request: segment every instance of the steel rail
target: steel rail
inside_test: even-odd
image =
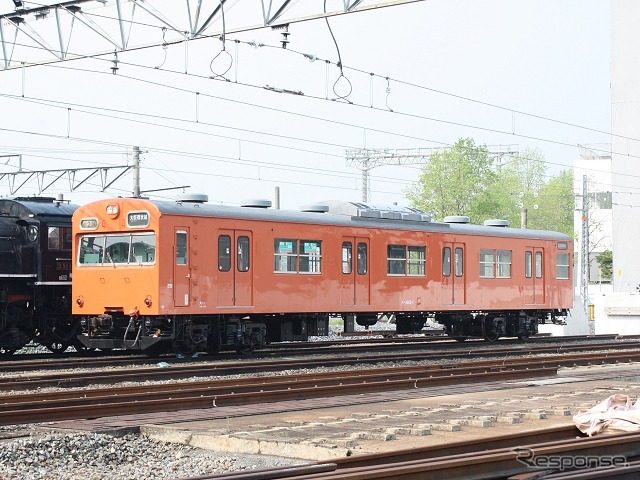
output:
[[[237,480],[268,480],[277,478],[291,480],[369,480],[378,479],[411,480],[422,480],[517,479],[554,479],[637,478],[637,473],[640,469],[635,459],[640,455],[640,433],[626,433],[596,437],[574,438],[577,431],[574,426],[570,428],[548,429],[537,432],[526,432],[522,435],[505,436],[497,440],[493,438],[475,442],[459,451],[461,443],[411,450],[409,459],[407,451],[350,457],[300,466],[300,468],[323,465],[328,469],[323,472],[288,472],[284,469],[273,468],[254,472],[241,472],[194,477],[188,480],[230,479]],[[546,468],[539,460],[563,458],[602,458],[616,456],[627,460],[628,466],[614,469],[576,470],[566,473],[560,469]],[[493,445],[495,440],[504,445],[497,448]],[[558,439],[550,439],[550,435],[563,435]]]
[[[290,360],[270,360],[251,362],[249,360],[223,363],[169,364],[170,368],[151,366],[134,370],[130,369],[113,371],[87,372],[49,373],[0,377],[0,391],[13,390],[20,388],[55,387],[79,387],[95,384],[114,383],[128,381],[139,381],[153,377],[155,380],[210,376],[217,376],[261,373],[267,371],[279,371],[295,369],[357,365],[405,361],[439,361],[464,358],[500,357],[505,366],[532,362],[525,356],[547,353],[555,353],[560,355],[544,357],[549,365],[566,366],[640,361],[640,348],[623,344],[615,349],[620,351],[612,352],[606,351],[606,346],[601,352],[593,351],[594,346],[574,347],[534,347],[526,349],[512,349],[480,353],[467,350],[446,353],[438,352],[429,353],[421,352],[387,354],[383,355],[377,354],[346,356],[334,355],[330,358],[321,358]],[[570,354],[574,349],[590,351],[585,354]],[[76,367],[85,367],[82,363]],[[474,360],[474,364],[480,363]]]
[[[245,389],[238,386],[234,389],[208,389],[185,392],[184,396],[178,392],[172,391],[155,395],[141,393],[130,396],[120,396],[117,389],[113,389],[113,395],[108,397],[82,398],[83,391],[78,392],[80,398],[71,401],[49,402],[34,404],[8,403],[0,407],[0,425],[22,424],[63,420],[99,417],[128,414],[172,411],[179,410],[231,406],[294,400],[302,400],[342,395],[371,393],[471,383],[503,381],[536,377],[547,377],[555,374],[556,370],[545,367],[526,369],[468,373],[421,378],[391,378],[383,375],[372,381],[368,379],[348,381],[343,375],[332,382],[328,381],[321,383],[317,381],[303,382],[282,382],[272,387],[267,384],[250,385]]]
[[[294,387],[298,388],[307,387],[322,388],[326,385],[340,384],[345,386],[396,380],[414,381],[414,388],[422,388],[425,382],[432,386],[449,384],[452,377],[457,379],[478,377],[483,382],[487,374],[498,373],[505,375],[510,371],[518,379],[523,378],[538,377],[529,373],[541,370],[534,365],[516,365],[512,368],[505,368],[501,363],[492,365],[475,365],[471,366],[457,365],[453,368],[396,367],[381,369],[319,373],[234,379],[222,379],[207,381],[194,381],[169,384],[147,384],[136,386],[115,387],[86,390],[67,390],[51,392],[41,392],[0,396],[0,411],[10,406],[21,405],[25,408],[37,408],[43,405],[52,406],[58,403],[80,400],[105,401],[117,395],[118,402],[128,398],[135,400],[140,396],[148,399],[154,396],[184,396],[196,394],[205,395],[235,393],[258,390],[267,391]],[[544,366],[542,368],[549,376],[557,374],[557,368]]]
[[[381,346],[376,347],[379,351],[404,349],[409,350],[421,350],[425,348],[427,354],[436,354],[443,351],[451,353],[462,352],[467,353],[472,350],[504,351],[533,348],[547,348],[552,350],[559,347],[552,345],[535,345],[540,343],[549,344],[561,344],[572,341],[590,340],[584,344],[559,345],[564,349],[609,348],[640,348],[640,341],[627,338],[615,340],[616,335],[604,335],[595,337],[580,336],[572,337],[531,338],[526,343],[513,339],[504,340],[494,343],[473,340],[463,344],[450,339],[413,337],[407,338],[371,338],[354,340],[307,342],[299,342],[271,345],[266,349],[259,350],[246,357],[240,357],[234,353],[203,354],[198,356],[199,361],[243,361],[239,358],[262,359],[270,359],[275,356],[288,355],[309,355],[309,350],[313,350],[312,355],[320,352],[337,355],[371,351],[372,344]],[[100,367],[106,365],[142,365],[162,361],[172,364],[193,360],[188,356],[182,360],[173,356],[162,356],[154,358],[139,354],[132,354],[119,350],[99,358],[75,353],[64,354],[63,358],[53,354],[12,356],[3,358],[0,368],[0,372],[7,372],[54,368],[59,369],[76,368],[79,362],[87,368]]]

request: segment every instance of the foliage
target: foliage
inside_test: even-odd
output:
[[[575,199],[573,191],[573,172],[567,169],[560,172],[557,176],[551,177],[541,189],[539,196],[539,208],[533,211],[529,218],[529,228],[533,228],[558,231],[567,234],[573,238],[574,234],[574,219]]]
[[[612,278],[613,270],[613,255],[611,250],[606,250],[595,257],[599,265],[601,277],[604,280],[609,280]]]
[[[512,227],[526,226],[527,228],[559,231],[573,237],[573,225],[574,203],[572,170],[564,170],[557,175],[547,178],[547,165],[540,150],[526,149],[503,165],[495,163],[486,146],[475,146],[473,139],[459,139],[452,148],[433,155],[424,167],[420,179],[405,192],[413,206],[432,214],[436,220],[442,221],[447,215],[468,215],[473,223],[481,223],[487,219],[495,218],[506,219]],[[523,225],[523,212],[527,213],[527,224]]]
[[[432,214],[436,219],[442,221],[447,215],[468,215],[474,223],[481,220],[482,211],[491,200],[488,192],[496,180],[496,175],[493,169],[493,161],[488,155],[487,146],[476,146],[472,139],[460,139],[452,148],[433,154],[423,168],[421,176],[416,183],[405,192],[407,196],[415,207]]]

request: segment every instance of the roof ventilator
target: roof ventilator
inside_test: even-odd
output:
[[[246,200],[241,203],[241,207],[254,208],[259,208],[264,209],[269,208],[272,206],[272,202],[270,200],[260,199],[249,199],[251,200]]]
[[[208,195],[204,194],[184,194],[179,196],[175,198],[176,203],[189,203],[200,204],[208,202]]]
[[[456,215],[454,216],[446,216],[444,219],[444,223],[461,224],[469,224],[470,222],[470,217],[462,215]]]
[[[310,205],[304,205],[300,207],[300,211],[302,212],[323,213],[329,212],[329,207],[328,205],[318,204],[314,204]]]
[[[484,226],[500,227],[504,228],[509,226],[509,222],[508,220],[498,219],[489,219],[484,221]]]

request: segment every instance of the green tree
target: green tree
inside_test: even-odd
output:
[[[473,222],[479,222],[483,219],[483,210],[494,201],[488,193],[496,179],[496,174],[486,146],[476,146],[472,138],[458,140],[453,147],[434,154],[424,166],[420,177],[417,182],[405,191],[407,197],[415,207],[432,214],[437,220],[442,221],[447,215],[468,215]]]
[[[573,191],[573,172],[567,168],[557,175],[550,178],[541,188],[538,197],[538,209],[529,210],[529,224],[527,228],[559,231],[568,235],[574,238],[574,219],[575,199]]]
[[[489,218],[507,219],[512,227],[520,227],[523,210],[527,213],[527,228],[559,231],[573,237],[573,216],[574,208],[573,179],[571,170],[562,171],[558,175],[546,178],[547,165],[541,152],[535,149],[526,149],[503,165],[495,165],[486,146],[476,146],[473,139],[459,139],[453,147],[432,156],[423,168],[420,179],[404,192],[414,207],[430,213],[441,222],[447,215],[468,215],[473,223],[480,223]]]
[[[512,158],[503,166],[497,166],[497,172],[498,180],[490,193],[495,199],[496,209],[494,213],[495,217],[509,220],[510,226],[519,227],[522,223],[522,212],[525,208],[527,212],[537,207],[539,200],[539,192],[545,181],[546,165],[543,155],[539,150],[527,148]]]
[[[613,271],[613,258],[611,250],[606,250],[595,257],[599,265],[601,277],[604,280],[611,280]]]

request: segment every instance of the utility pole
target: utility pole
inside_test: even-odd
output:
[[[528,227],[528,212],[527,208],[523,205],[521,208],[521,228],[523,229],[527,229]]]
[[[582,212],[581,257],[581,266],[580,289],[583,301],[583,308],[586,316],[589,318],[589,297],[588,293],[589,271],[589,209],[588,186],[588,180],[586,175],[583,175],[582,208]],[[594,334],[594,332],[589,333]]]
[[[133,197],[138,199],[141,195],[140,186],[140,148],[137,146],[133,146],[133,159],[134,163],[133,172]]]

